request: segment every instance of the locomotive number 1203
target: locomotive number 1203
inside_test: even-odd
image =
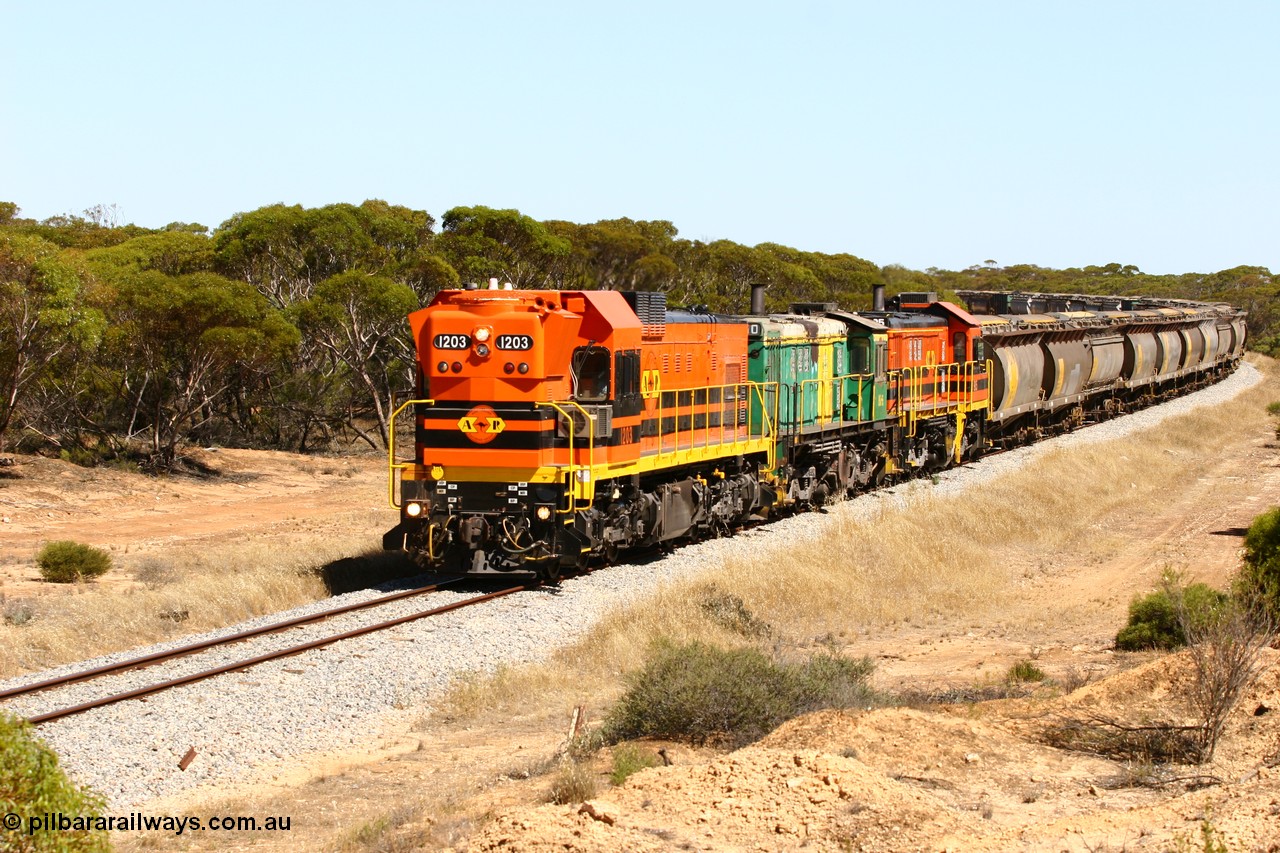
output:
[[[495,341],[496,347],[501,350],[509,350],[524,351],[532,349],[533,345],[533,340],[531,336],[527,335],[523,335],[504,334],[497,336]]]

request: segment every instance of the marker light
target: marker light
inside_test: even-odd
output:
[[[515,368],[515,364],[508,362],[504,364],[503,369],[506,374],[510,374],[514,372]]]
[[[454,362],[452,365],[452,370],[456,373],[460,373],[462,369],[462,366],[460,362]]]
[[[448,372],[449,366],[446,361],[440,361],[437,366],[440,373],[444,373]]]
[[[520,363],[518,367],[518,372],[521,374],[527,374],[529,370],[529,365],[526,363]]]

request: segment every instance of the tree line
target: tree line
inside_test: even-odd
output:
[[[414,388],[413,351],[405,316],[440,290],[496,278],[520,288],[663,290],[671,303],[741,313],[753,283],[766,283],[768,310],[784,310],[792,301],[834,302],[851,309],[869,308],[872,285],[883,282],[889,293],[932,289],[945,298],[964,288],[1133,294],[1227,301],[1247,309],[1254,347],[1280,352],[1280,311],[1276,306],[1277,281],[1265,267],[1239,267],[1211,274],[1151,275],[1121,264],[1065,270],[986,263],[958,271],[881,266],[850,254],[824,254],[768,243],[753,246],[682,239],[671,221],[607,220],[589,224],[536,220],[515,210],[456,206],[437,220],[428,212],[372,200],[313,208],[278,204],[235,215],[211,231],[201,224],[175,222],[157,230],[119,223],[114,207],[38,221],[21,217],[15,202],[0,202],[0,449],[56,450],[77,461],[131,460],[156,470],[173,466],[184,441],[308,451],[356,441],[385,448],[394,396]]]

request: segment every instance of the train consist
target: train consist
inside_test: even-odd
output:
[[[514,572],[552,578],[595,557],[611,560],[622,549],[725,534],[746,522],[821,504],[895,479],[932,472],[978,457],[989,448],[1011,446],[1137,408],[1216,380],[1235,367],[1244,352],[1244,314],[1231,306],[1184,301],[988,292],[962,292],[968,311],[927,293],[903,293],[886,303],[879,289],[871,312],[851,313],[830,304],[799,304],[783,315],[764,312],[762,288],[753,289],[750,314],[731,316],[667,308],[663,292],[501,290],[448,290],[408,317],[418,352],[419,394],[396,412],[413,415],[413,456],[403,460],[391,444],[390,498],[402,519],[384,538],[384,548],[409,551],[422,565],[476,574]]]

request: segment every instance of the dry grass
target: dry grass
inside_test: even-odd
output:
[[[118,572],[133,574],[137,583],[123,587],[82,586],[74,594],[22,602],[34,614],[28,620],[0,620],[0,678],[221,627],[323,598],[330,594],[320,569],[339,560],[359,554],[381,554],[380,542],[326,532],[267,538],[216,546],[183,545],[160,553],[139,554],[122,562]],[[365,529],[378,529],[373,521]]]
[[[439,707],[446,716],[460,717],[528,711],[535,695],[543,708],[570,707],[587,695],[603,701],[618,695],[621,673],[638,668],[654,642],[662,637],[681,644],[697,640],[729,645],[751,642],[703,604],[730,589],[753,619],[771,627],[770,642],[780,646],[812,646],[815,638],[849,638],[860,628],[961,613],[980,619],[995,612],[1007,620],[1019,592],[1008,565],[1031,558],[1049,561],[1061,549],[1099,556],[1112,546],[1098,531],[1103,519],[1123,519],[1194,483],[1200,466],[1225,444],[1241,441],[1267,423],[1266,404],[1280,392],[1275,361],[1258,359],[1265,380],[1218,409],[1201,409],[1163,422],[1157,431],[1092,445],[1045,452],[1018,470],[958,496],[936,495],[925,481],[905,487],[905,506],[886,500],[879,510],[858,515],[846,504],[822,519],[820,534],[798,541],[764,532],[755,556],[660,590],[648,600],[607,616],[583,641],[558,653],[550,664],[504,670],[494,677],[463,682]]]

